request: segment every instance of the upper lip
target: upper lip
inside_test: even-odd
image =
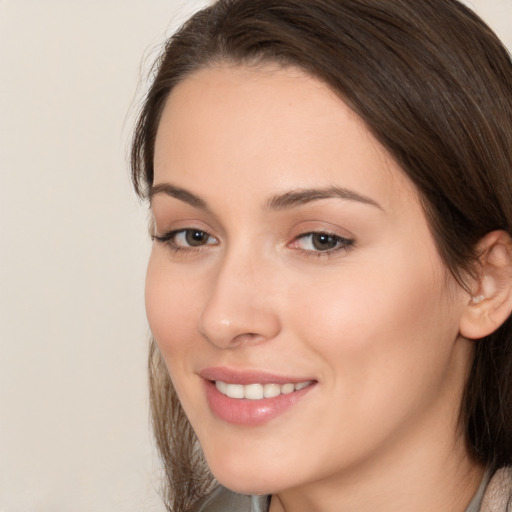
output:
[[[276,384],[299,383],[303,382],[314,381],[315,379],[308,377],[295,377],[283,375],[273,374],[267,371],[255,370],[243,370],[226,367],[209,367],[200,371],[199,374],[203,379],[210,381],[221,381],[226,383],[246,385],[258,383],[261,384],[268,384],[272,383]]]

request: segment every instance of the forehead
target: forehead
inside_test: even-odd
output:
[[[392,158],[371,134],[362,120],[324,83],[295,68],[267,67],[235,67],[226,65],[197,71],[182,81],[169,96],[160,121],[155,148],[155,183],[170,181],[181,186],[200,186],[207,190],[218,189],[222,183],[225,193],[240,179],[254,195],[260,189],[271,186],[274,192],[291,188],[338,185],[355,189],[360,193],[370,197],[378,195],[380,204],[392,208],[395,200],[418,199],[413,186]]]

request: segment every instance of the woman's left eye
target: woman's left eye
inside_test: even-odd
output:
[[[340,250],[347,249],[354,244],[354,240],[345,238],[338,235],[322,232],[311,232],[299,236],[289,245],[292,247],[303,251],[328,254]]]

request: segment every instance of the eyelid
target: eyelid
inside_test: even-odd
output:
[[[200,227],[186,226],[188,227],[183,227],[169,230],[161,235],[155,234],[151,235],[152,240],[166,246],[174,252],[196,252],[205,250],[207,247],[217,245],[219,244],[219,240],[208,231]],[[200,232],[206,234],[209,239],[213,239],[216,243],[207,243],[195,246],[193,245],[183,245],[176,243],[176,237],[181,234],[185,234],[192,231]]]
[[[324,230],[318,230],[314,231],[309,231],[296,236],[288,246],[306,253],[321,254],[325,254],[325,255],[342,250],[347,250],[353,246],[356,241],[352,238],[348,238],[344,236]],[[332,248],[326,248],[325,250],[313,248],[309,249],[305,249],[297,246],[300,240],[304,240],[309,237],[313,240],[314,236],[325,236],[334,240],[336,246]]]
[[[172,234],[189,229],[206,232],[215,238],[219,237],[212,234],[218,231],[207,222],[194,216],[182,215],[176,215],[172,212],[165,212],[161,215],[156,215],[153,211],[151,229],[152,233],[150,235],[152,239],[155,239],[167,237]]]
[[[348,252],[354,249],[357,240],[355,235],[337,222],[336,223],[330,222],[326,219],[305,219],[293,226],[290,233],[289,242],[285,245],[299,256],[310,258],[320,258],[343,257]],[[329,247],[329,242],[320,249],[317,244],[313,244],[312,237],[316,235],[324,235],[334,238],[336,243],[333,247]],[[320,241],[317,238],[316,242]]]

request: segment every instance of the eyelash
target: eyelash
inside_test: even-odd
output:
[[[336,245],[333,248],[322,250],[303,249],[299,247],[294,248],[307,256],[316,257],[329,257],[341,251],[348,251],[354,246],[355,240],[346,238],[326,231],[314,231],[301,234],[295,238],[288,246],[293,248],[299,241],[307,238],[320,237],[326,237]],[[187,228],[171,231],[162,235],[151,235],[153,240],[168,246],[174,253],[183,252],[194,252],[203,250],[205,246],[218,245],[217,241],[214,244],[208,243],[196,246],[181,246],[176,243],[176,237],[179,235],[187,236],[187,234],[195,233],[207,236],[210,239],[216,240],[215,238],[205,231],[200,229]]]
[[[160,236],[158,235],[152,235],[152,239],[162,244],[166,245],[174,252],[193,252],[202,250],[205,246],[210,245],[217,245],[205,243],[207,244],[196,246],[181,246],[176,243],[176,237],[181,234],[185,236],[189,233],[200,233],[214,239],[210,234],[203,230],[200,229],[188,228],[183,229],[173,230]]]
[[[314,250],[297,248],[300,252],[304,253],[308,256],[317,257],[330,257],[341,251],[348,251],[354,246],[355,240],[346,238],[326,231],[314,231],[299,235],[288,245],[292,246],[300,241],[310,237],[313,244],[313,237],[326,237],[336,244],[334,247],[326,250]]]

